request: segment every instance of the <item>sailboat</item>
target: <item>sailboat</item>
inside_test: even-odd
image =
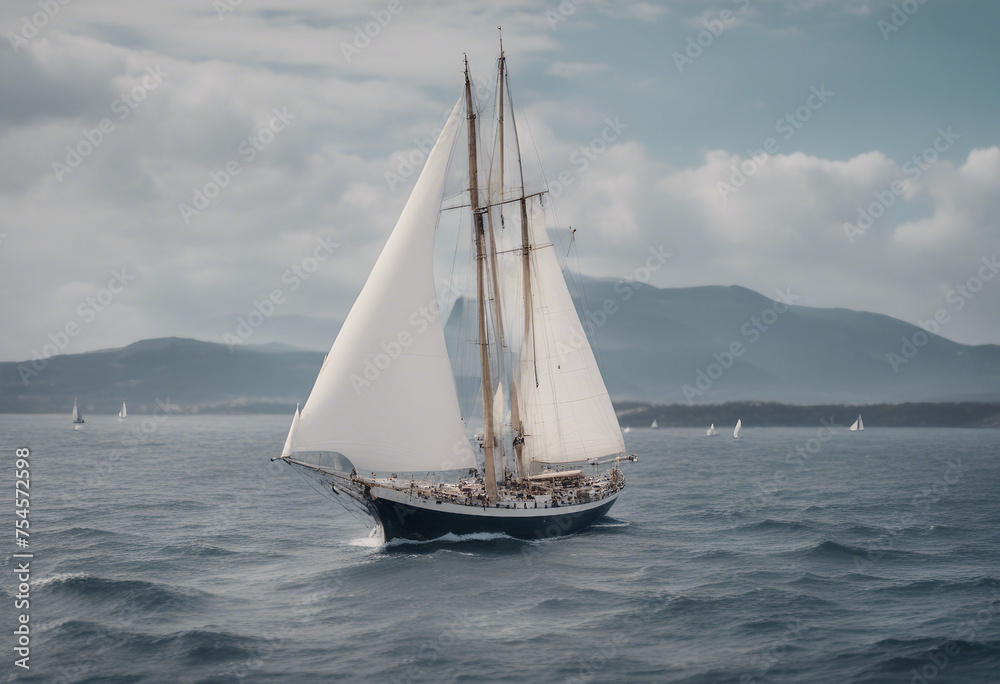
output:
[[[650,428],[655,430],[658,429],[658,424],[656,419],[654,419],[650,427]]]
[[[738,419],[734,430],[733,437],[735,439],[739,439],[742,426],[741,419]]]
[[[630,428],[631,427],[627,426],[622,430],[623,434],[627,434],[630,433]]]
[[[119,412],[118,417],[120,419],[126,419],[127,417],[127,410],[125,402],[123,400],[123,404]]]
[[[707,430],[706,435],[709,436],[716,436],[720,433],[715,429],[714,424],[711,424],[709,429]]]
[[[84,424],[85,422],[79,408],[77,399],[75,399],[72,413],[73,423],[76,424]]]
[[[850,426],[849,430],[853,432],[856,431],[864,431],[864,425],[860,413],[855,422]]]
[[[308,400],[295,413],[280,458],[353,512],[364,514],[384,539],[430,540],[450,534],[498,533],[530,539],[575,533],[607,514],[626,484],[621,464],[638,458],[626,455],[622,431],[548,234],[544,212],[547,189],[527,188],[512,107],[504,114],[511,97],[502,42],[497,68],[494,147],[480,170],[480,124],[467,59],[463,92],[432,149],[392,233],[322,365]],[[441,317],[418,318],[418,312],[441,305],[434,281],[433,246],[441,214],[459,209],[474,242],[476,339],[482,438],[471,444],[467,433],[478,426],[478,416],[463,418]],[[467,138],[467,175],[458,205],[442,207],[451,153],[460,137]],[[503,431],[503,406],[509,399],[511,427]]]

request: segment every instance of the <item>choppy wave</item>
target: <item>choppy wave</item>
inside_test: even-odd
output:
[[[758,522],[741,525],[737,529],[741,531],[754,531],[765,532],[769,531],[782,532],[811,531],[815,529],[813,525],[804,522],[784,520],[766,519]]]
[[[1000,588],[1000,580],[987,576],[979,576],[974,578],[962,580],[950,580],[931,578],[902,581],[895,581],[886,586],[876,587],[871,591],[886,593],[903,593],[914,592],[926,596],[931,596],[937,593],[951,591],[994,589]]]
[[[160,553],[170,556],[186,556],[198,558],[219,558],[240,555],[240,552],[209,545],[188,544],[184,545],[173,545],[165,546],[160,549]]]
[[[914,669],[921,675],[925,681],[973,681],[992,682],[1000,668],[1000,642],[994,640],[984,642],[935,638],[907,639],[888,638],[880,640],[863,649],[843,656],[864,664],[855,681],[884,681],[888,677],[905,677],[904,681],[911,681]]]
[[[779,457],[816,432],[757,429],[737,460],[714,440],[692,439],[676,461],[675,430],[631,432],[629,447],[650,457],[630,466],[628,487],[615,505],[614,514],[576,537],[524,541],[497,534],[457,536],[422,542],[365,537],[365,526],[303,485],[294,472],[267,467],[288,431],[286,417],[171,417],[150,440],[130,449],[111,497],[79,494],[79,463],[99,463],[101,422],[88,420],[89,438],[63,448],[52,442],[74,433],[46,426],[15,438],[34,445],[33,486],[39,487],[38,533],[32,518],[32,634],[39,664],[24,680],[103,682],[230,682],[429,681],[682,682],[753,681],[910,682],[912,669],[930,665],[952,638],[958,653],[932,682],[993,682],[1000,667],[997,650],[1000,550],[995,543],[1000,469],[992,434],[981,431],[903,431],[886,438],[874,428],[859,440],[832,440],[804,472],[794,472],[779,495],[754,498],[754,479],[772,477]],[[933,504],[913,506],[913,494],[935,484],[945,453],[964,459],[969,473]],[[988,613],[990,621],[970,636],[960,625]],[[12,596],[9,574],[0,595],[6,603]],[[904,512],[914,520],[899,528]]]
[[[99,577],[82,573],[67,573],[43,577],[33,582],[36,590],[42,589],[49,596],[82,600],[104,605],[124,606],[132,610],[151,611],[177,610],[192,607],[196,604],[202,607],[210,595],[193,589],[169,586],[144,580],[124,580]]]
[[[840,560],[852,561],[856,559],[869,562],[883,562],[887,560],[915,560],[929,557],[930,554],[892,548],[887,545],[879,545],[879,539],[875,539],[870,546],[853,545],[827,540],[804,547],[800,547],[782,552],[783,554],[815,559]]]

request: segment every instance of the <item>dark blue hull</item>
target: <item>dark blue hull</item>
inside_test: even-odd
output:
[[[560,513],[558,508],[547,508],[537,516],[523,517],[473,515],[431,510],[389,500],[379,498],[367,502],[370,511],[381,523],[386,541],[398,538],[422,541],[435,539],[449,534],[462,535],[481,533],[501,533],[512,537],[524,539],[541,539],[572,534],[585,528],[604,516],[614,503],[615,498],[602,505],[581,511]]]

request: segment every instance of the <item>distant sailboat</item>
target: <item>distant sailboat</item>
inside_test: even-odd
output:
[[[737,423],[735,427],[733,435],[734,439],[739,439],[742,425],[741,419],[738,419]]]
[[[854,431],[864,431],[864,425],[860,413],[855,422],[850,426],[849,430],[853,432]]]
[[[79,408],[77,399],[74,399],[74,405],[72,415],[74,424],[82,424],[85,422]]]
[[[125,402],[123,400],[123,404],[122,407],[119,412],[118,417],[120,419],[126,419],[127,417],[127,411]]]
[[[655,418],[651,425],[651,429],[658,429],[658,424],[656,419]]]
[[[707,431],[706,434],[708,436],[716,436],[720,433],[716,430],[713,423]]]
[[[630,432],[630,428],[631,427],[627,426],[623,429],[623,433],[625,433],[626,434]]]

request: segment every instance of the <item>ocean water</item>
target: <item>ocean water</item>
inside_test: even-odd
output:
[[[31,448],[31,670],[14,667],[13,497],[3,497],[2,639],[3,679],[30,682],[295,682],[997,682],[1000,673],[1000,432],[986,430],[900,429],[759,429],[746,425],[741,441],[692,429],[632,430],[625,441],[642,459],[627,467],[628,486],[604,522],[576,536],[527,542],[497,536],[387,545],[369,537],[364,524],[310,488],[290,467],[267,460],[281,449],[289,419],[277,416],[132,418],[91,417],[76,431],[66,416],[0,416],[0,435],[7,494],[13,486],[14,447]]]

